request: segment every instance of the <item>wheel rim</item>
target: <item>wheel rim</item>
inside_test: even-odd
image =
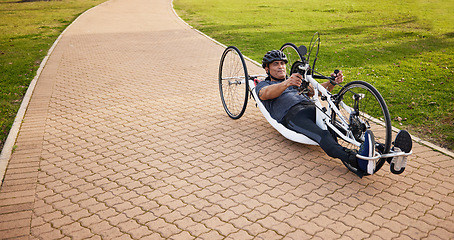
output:
[[[230,117],[235,119],[241,117],[245,110],[246,105],[247,101],[247,82],[246,80],[247,72],[244,65],[244,60],[238,50],[238,52],[233,48],[228,48],[224,53],[221,62],[219,77],[219,82],[221,98],[224,107],[227,113]]]
[[[374,134],[376,143],[382,144],[382,147],[376,149],[383,153],[388,153],[390,148],[391,136],[391,127],[387,108],[378,92],[374,92],[369,86],[361,84],[353,84],[344,88],[338,96],[342,96],[342,102],[338,102],[337,105],[343,117],[346,119],[350,126],[349,135],[354,137],[358,142],[362,143],[364,140],[364,131],[369,128]],[[338,138],[338,143],[344,147],[358,150],[360,147],[347,142],[340,138]],[[376,171],[378,171],[386,160],[384,158],[376,160]],[[348,114],[349,110],[353,109],[356,104],[358,106],[359,112],[355,114]],[[340,117],[333,113],[333,122],[337,123],[340,121]]]

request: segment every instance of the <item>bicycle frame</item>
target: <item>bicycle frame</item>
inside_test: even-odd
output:
[[[316,56],[312,68],[307,59],[301,56],[307,52],[304,46],[297,47],[291,43],[285,43],[281,49],[290,49],[289,55],[296,52],[300,59],[293,63],[288,74],[300,73],[307,84],[303,84],[297,89],[303,93],[309,83],[314,89],[311,99],[316,108],[316,125],[323,130],[329,130],[335,139],[340,141],[339,144],[353,150],[360,148],[364,139],[364,132],[368,129],[374,128],[378,125],[382,125],[384,130],[378,130],[380,140],[375,146],[380,149],[370,157],[356,155],[356,157],[364,160],[377,161],[377,172],[386,160],[390,163],[393,173],[400,174],[405,168],[407,157],[412,154],[411,147],[404,152],[398,148],[390,149],[391,141],[391,131],[390,116],[383,98],[373,86],[363,81],[355,81],[347,83],[338,94],[332,94],[321,84],[316,79],[334,80],[334,78],[325,76],[313,70],[315,66]],[[258,107],[267,121],[283,136],[290,140],[304,144],[319,145],[307,136],[292,130],[272,118],[255,91],[257,80],[262,81],[268,76],[263,74],[257,75],[249,75],[247,69],[244,58],[238,48],[230,45],[224,52],[221,58],[219,74],[219,84],[222,103],[228,115],[233,119],[238,119],[244,114],[249,97],[254,98]],[[363,112],[368,105],[372,101],[372,106],[377,108],[382,112],[370,111],[373,116],[384,117],[380,120]],[[234,63],[233,68],[224,68],[226,59],[235,59],[235,55],[238,63]],[[246,59],[260,66],[260,64],[246,57]],[[225,96],[237,96],[234,98],[225,98]],[[347,168],[355,172],[350,166],[346,164]],[[245,93],[242,98],[241,92]]]
[[[304,74],[303,78],[313,86],[314,90],[314,95],[312,99],[316,107],[316,123],[321,129],[325,130],[329,129],[333,131],[341,138],[345,141],[355,145],[359,147],[362,144],[356,140],[350,130],[348,122],[340,112],[339,108],[336,106],[333,100],[333,95],[319,83],[315,80],[313,76],[309,74]],[[255,75],[249,77],[249,90],[256,101],[260,109],[272,126],[289,139],[294,141],[301,142],[297,140],[297,136],[293,131],[287,132],[281,125],[274,122],[275,120],[267,116],[267,110],[263,111],[264,108],[261,102],[257,101],[258,97],[254,90],[255,86],[254,79],[261,77],[266,77],[266,75]],[[403,156],[403,157],[411,155],[411,153],[393,152],[386,154],[381,154],[376,151],[374,157],[368,157],[357,155],[357,157],[367,160],[377,160],[381,158],[390,157]],[[340,122],[336,122],[337,126],[332,123],[330,117],[333,111],[338,115]],[[352,114],[352,110],[342,102],[339,103],[344,105],[344,109],[348,111],[348,114]],[[321,99],[327,102],[327,108],[322,106]],[[306,144],[318,145],[313,141],[303,142]],[[309,69],[309,65],[307,62],[305,68]],[[339,130],[341,127],[343,131]]]

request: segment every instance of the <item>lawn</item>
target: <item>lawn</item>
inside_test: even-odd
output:
[[[48,1],[40,1],[26,0],[22,1],[0,0],[0,149],[1,149],[21,103],[23,97],[41,62],[54,42],[63,30],[79,15],[86,10],[105,1],[106,0],[70,0]]]
[[[374,1],[364,0],[307,0],[303,1],[293,0],[282,1],[264,0],[253,1],[233,0],[226,1],[216,0],[174,0],[174,6],[180,16],[192,26],[224,44],[237,46],[244,54],[259,62],[266,51],[280,48],[284,42],[308,45],[314,32],[320,32],[322,42],[317,67],[318,72],[327,73],[336,69],[343,69],[346,81],[363,80],[373,84],[382,94],[388,105],[393,121],[393,125],[399,128],[409,129],[412,134],[450,149],[454,149],[454,30],[452,26],[454,18],[450,12],[454,7],[454,0],[403,0],[399,1],[391,0]]]

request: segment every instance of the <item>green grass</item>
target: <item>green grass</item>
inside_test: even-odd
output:
[[[454,17],[450,11],[454,6],[454,0],[404,0],[400,1],[390,0],[375,1],[363,0],[307,0],[303,1],[293,0],[282,1],[262,0],[254,1],[232,0],[227,1],[215,0],[175,0],[174,5],[179,15],[194,27],[226,45],[235,45],[246,55],[259,62],[266,51],[279,48],[286,42],[308,45],[314,32],[321,33],[322,43],[316,70],[326,74],[335,69],[343,69],[346,81],[363,80],[372,84],[381,92],[387,103],[392,117],[394,126],[409,129],[412,134],[431,141],[450,149],[454,149],[454,58]]]
[[[0,149],[1,149],[21,103],[23,97],[41,62],[54,42],[63,30],[79,15],[86,10],[107,0],[70,0],[26,2],[7,0],[0,0]]]

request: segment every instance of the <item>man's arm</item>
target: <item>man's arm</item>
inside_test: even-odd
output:
[[[299,73],[295,73],[286,80],[281,82],[277,84],[273,84],[262,88],[259,92],[258,95],[261,100],[267,100],[276,98],[280,96],[285,90],[286,89],[291,86],[300,86],[302,81],[302,77]]]
[[[343,82],[343,73],[342,71],[338,71],[340,72],[336,75],[333,73],[332,72],[331,76],[335,76],[337,77],[332,81],[336,83],[334,86],[330,81],[328,81],[320,84],[329,91],[331,92],[334,89],[335,85],[339,84]]]
[[[284,90],[291,86],[295,86],[299,87],[302,81],[302,77],[299,73],[294,73],[291,77],[284,81],[278,84],[275,84],[264,87],[260,90],[258,95],[261,100],[267,100],[276,98],[280,96]],[[332,73],[331,76],[336,76],[335,80],[332,80],[337,84],[343,83],[343,74],[341,70],[337,75],[337,76]],[[326,82],[320,84],[329,91],[332,91],[336,85],[331,84],[329,80]],[[313,86],[309,85],[309,89],[310,91],[308,95],[313,97],[314,93]]]

